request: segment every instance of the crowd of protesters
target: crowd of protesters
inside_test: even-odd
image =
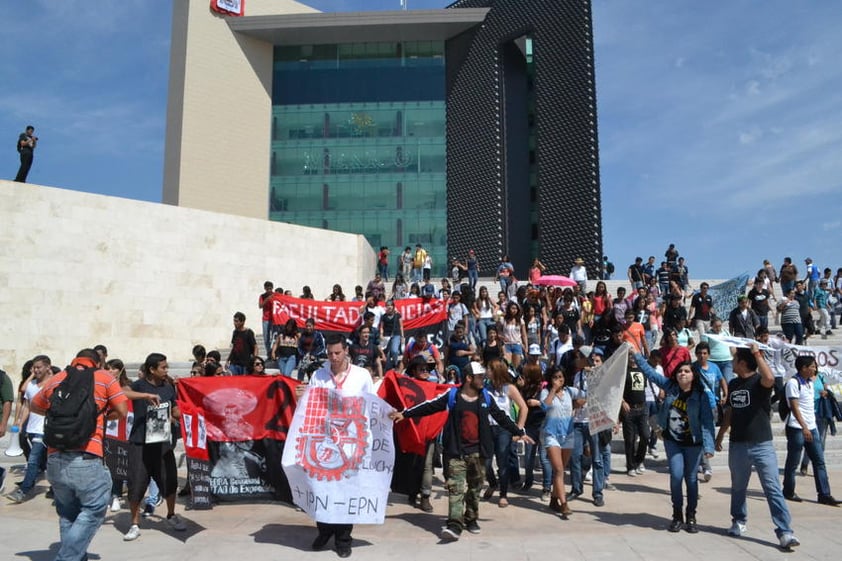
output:
[[[478,533],[477,508],[483,481],[487,482],[482,498],[507,508],[510,490],[527,494],[540,479],[540,499],[564,519],[574,513],[570,503],[584,495],[584,482],[591,482],[593,505],[603,508],[607,491],[612,490],[611,440],[622,432],[626,477],[646,475],[646,457],[659,458],[658,435],[663,439],[668,463],[673,512],[668,530],[697,533],[698,482],[712,479],[710,459],[731,427],[732,525],[728,532],[735,537],[746,532],[745,488],[752,466],[758,471],[782,548],[796,546],[785,501],[801,501],[794,491],[796,469],[804,476],[808,460],[812,463],[819,503],[834,506],[822,452],[834,411],[824,406],[829,384],[805,356],[796,363],[798,374],[786,384],[774,352],[730,348],[712,335],[733,335],[779,348],[784,340],[803,345],[813,334],[825,338],[836,326],[837,306],[842,299],[842,270],[820,269],[808,258],[803,279],[788,257],[778,271],[766,260],[734,309],[719,309],[705,282],[693,291],[685,260],[671,243],[662,260],[637,258],[627,269],[628,285],[609,295],[606,284],[616,267],[605,258],[593,291],[589,291],[584,263],[578,258],[571,269],[569,286],[544,286],[540,281],[547,268],[536,258],[524,282],[519,282],[506,255],[493,271],[499,290],[494,298],[486,285],[478,286],[480,262],[472,250],[465,260],[453,259],[451,275],[435,283],[431,278],[431,261],[421,245],[398,256],[399,271],[389,284],[389,252],[381,248],[374,278],[347,298],[341,286],[334,285],[326,301],[360,303],[360,322],[347,337],[349,362],[367,370],[375,388],[389,369],[424,381],[460,384],[463,403],[450,413],[452,437],[445,446],[446,486],[451,496],[449,517],[442,538],[457,539],[463,529]],[[272,323],[277,294],[295,295],[267,281],[257,303],[262,313],[262,342],[246,324],[246,314],[236,312],[228,357],[195,345],[191,376],[264,375],[274,367],[280,375],[309,380],[327,358],[325,338],[311,317],[301,327],[292,319],[279,326]],[[132,525],[124,540],[139,537],[139,515],[149,515],[166,499],[169,526],[177,532],[186,528],[174,510],[177,487],[171,443],[148,452],[142,434],[132,435],[138,455],[128,482]],[[19,503],[30,498],[35,480],[46,464],[37,416],[27,406],[57,370],[43,354],[24,365],[14,425],[24,428],[22,440],[28,459],[26,475],[9,499]],[[593,435],[588,429],[587,377],[625,344],[632,346],[617,426]],[[99,366],[110,371],[138,413],[148,404],[171,403],[172,422],[179,421],[174,388],[164,355],[150,354],[134,383],[127,378],[123,362],[109,359],[101,346]],[[394,301],[414,297],[442,299],[448,313],[440,339],[407,339]],[[788,447],[783,486],[768,461],[771,443],[770,412],[774,400],[787,401],[792,411],[786,419]],[[430,496],[436,443],[430,442],[426,459],[417,463],[418,485],[409,502],[430,513]],[[487,395],[495,415],[467,432],[461,418]],[[439,401],[395,415],[395,421],[454,407],[442,396]],[[123,481],[113,481],[111,511],[120,510]],[[745,391],[754,399],[750,412],[731,397]],[[316,299],[310,288],[304,286],[299,298]],[[769,333],[772,325],[780,325],[781,338]],[[522,467],[516,441],[523,438]],[[569,492],[564,489],[569,470]]]

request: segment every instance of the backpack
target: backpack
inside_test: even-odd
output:
[[[457,394],[460,389],[461,388],[457,386],[450,389],[448,399],[448,403],[447,407],[448,411],[452,409],[455,405]],[[492,399],[489,393],[488,393],[484,387],[482,390],[482,394],[484,397],[486,402],[486,406],[490,408]]]
[[[789,403],[789,400],[786,396],[786,383],[780,393],[778,403],[778,412],[780,420],[785,422],[791,411]],[[796,375],[795,379],[798,381],[799,392],[802,384],[800,377]]]
[[[97,408],[94,393],[94,377],[95,367],[82,370],[66,367],[67,376],[55,389],[50,398],[50,407],[45,414],[44,427],[44,443],[50,447],[63,451],[83,449],[97,428],[97,420],[102,411]]]
[[[615,271],[615,266],[612,262],[608,261],[606,265],[606,272],[610,273],[608,274],[613,274]]]

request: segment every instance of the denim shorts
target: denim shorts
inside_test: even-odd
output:
[[[575,431],[572,431],[566,435],[556,434],[545,432],[543,434],[543,442],[545,447],[557,447],[563,449],[573,449],[575,440]]]
[[[513,343],[506,343],[504,347],[505,352],[518,355],[523,356],[523,347],[521,344]]]

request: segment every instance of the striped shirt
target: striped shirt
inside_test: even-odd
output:
[[[98,417],[96,429],[82,451],[101,457],[103,456],[104,416],[107,409],[112,409],[116,406],[128,400],[118,382],[110,373],[104,370],[96,370],[94,376],[94,391],[97,408],[103,411]],[[51,378],[38,394],[31,401],[36,408],[47,410],[50,408],[50,400],[53,393],[58,386],[67,376],[67,372],[63,371]],[[51,448],[47,452],[51,454],[58,450]]]

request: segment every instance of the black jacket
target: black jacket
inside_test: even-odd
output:
[[[480,456],[485,459],[492,457],[494,452],[494,442],[488,415],[491,415],[500,426],[516,436],[523,436],[526,432],[517,426],[507,413],[501,410],[493,399],[486,399],[487,392],[483,391],[477,398],[477,407],[487,412],[478,415]],[[461,416],[457,413],[450,411],[442,433],[445,457],[459,457],[463,455],[461,437]],[[402,413],[405,418],[421,417],[443,411],[448,409],[450,398],[448,390],[436,397],[414,406],[406,410]],[[459,399],[460,388],[455,397]]]

